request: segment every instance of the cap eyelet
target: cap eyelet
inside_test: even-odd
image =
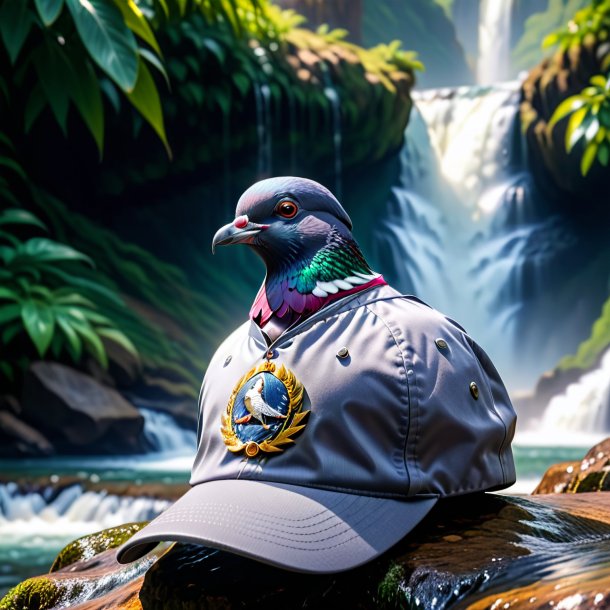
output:
[[[347,347],[342,347],[337,353],[337,357],[341,359],[345,359],[349,357],[349,351]]]
[[[472,397],[476,400],[478,400],[479,396],[479,389],[477,384],[473,381],[474,382],[471,382],[469,387]]]
[[[446,350],[448,349],[448,345],[446,341],[442,338],[438,338],[434,341],[436,345],[439,350]]]
[[[228,355],[225,360],[223,366],[224,367],[228,366],[232,360],[232,355]]]

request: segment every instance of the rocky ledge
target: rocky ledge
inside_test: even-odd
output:
[[[408,537],[379,559],[351,572],[326,576],[313,576],[290,573],[219,551],[192,545],[162,545],[136,563],[124,567],[115,561],[115,549],[143,525],[130,524],[81,538],[64,549],[47,575],[28,580],[11,590],[0,603],[0,610],[40,610],[53,608],[177,610],[251,608],[279,609],[348,607],[355,608],[468,608],[472,610],[508,608],[610,608],[610,503],[605,493],[591,492],[606,489],[605,476],[610,467],[610,438],[592,449],[582,462],[549,471],[532,497],[514,497],[496,494],[479,494],[442,501]],[[580,493],[543,493],[560,490]]]

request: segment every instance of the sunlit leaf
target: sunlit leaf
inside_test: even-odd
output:
[[[115,0],[115,3],[121,12],[127,26],[138,36],[152,47],[160,57],[162,53],[154,34],[142,12],[133,0]]]
[[[552,129],[556,123],[566,116],[582,107],[585,103],[585,97],[578,95],[569,97],[560,104],[556,108],[549,123],[549,128]]]
[[[579,109],[572,114],[568,123],[565,136],[565,146],[568,153],[572,149],[574,145],[585,133],[585,128],[582,124],[589,110],[585,107]]]
[[[605,89],[607,84],[607,79],[604,77],[600,75],[594,75],[590,80],[591,84],[601,88],[601,89]]]
[[[54,262],[81,261],[89,264],[93,267],[93,262],[89,257],[65,244],[62,244],[46,238],[31,238],[25,242],[18,252],[16,258],[25,256],[38,262]]]
[[[47,27],[53,24],[61,12],[65,0],[35,0],[35,4],[39,14],[43,22]]]
[[[100,338],[94,329],[87,323],[81,323],[73,321],[72,326],[78,333],[96,359],[105,370],[108,366],[108,361],[106,351]]]
[[[0,34],[9,55],[10,61],[14,64],[33,24],[32,14],[29,10],[29,3],[24,0],[5,0],[0,8]]]
[[[160,138],[165,146],[167,153],[171,158],[171,151],[167,139],[165,131],[163,115],[159,95],[154,81],[149,71],[144,62],[139,60],[138,78],[136,84],[132,92],[128,93],[128,98],[133,105],[153,128]]]
[[[15,224],[24,224],[37,226],[45,230],[48,228],[32,213],[26,210],[18,208],[10,208],[0,212],[0,225]]]
[[[96,63],[126,92],[132,91],[136,83],[138,72],[138,65],[137,44],[133,33],[126,25],[119,9],[113,4],[105,0],[66,0],[69,9],[73,17],[77,30],[84,45]]]
[[[23,306],[21,312],[22,321],[27,332],[35,346],[40,356],[43,357],[47,350],[53,337],[55,323],[55,319],[50,308],[35,301],[28,301]]]
[[[580,165],[581,173],[583,177],[587,175],[595,159],[597,153],[598,145],[594,142],[589,142],[586,147]]]

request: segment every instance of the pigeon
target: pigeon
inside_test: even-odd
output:
[[[263,416],[273,417],[279,419],[286,419],[286,415],[284,415],[267,404],[263,398],[262,394],[264,387],[264,382],[263,378],[258,378],[254,385],[246,392],[244,399],[244,403],[248,411],[247,415],[235,420],[235,424],[241,424],[248,423],[253,417],[260,421],[261,425],[265,430],[269,430],[270,426],[265,423]]]
[[[238,201],[235,220],[219,229],[213,239],[212,251],[216,246],[240,243],[248,245],[261,257],[266,267],[266,276],[250,310],[250,318],[256,322],[271,342],[289,327],[302,321],[330,303],[353,293],[386,283],[382,276],[372,270],[351,233],[352,222],[345,210],[329,190],[313,180],[290,176],[270,178],[257,182],[245,191]]]

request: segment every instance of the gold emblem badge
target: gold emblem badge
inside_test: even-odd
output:
[[[307,425],[302,422],[310,411],[302,411],[304,388],[293,373],[282,365],[278,368],[271,361],[266,361],[259,366],[253,368],[238,381],[230,397],[226,410],[222,416],[221,434],[229,451],[234,452],[244,451],[248,457],[254,457],[260,452],[273,453],[282,452],[287,444],[295,443],[293,437]]]

